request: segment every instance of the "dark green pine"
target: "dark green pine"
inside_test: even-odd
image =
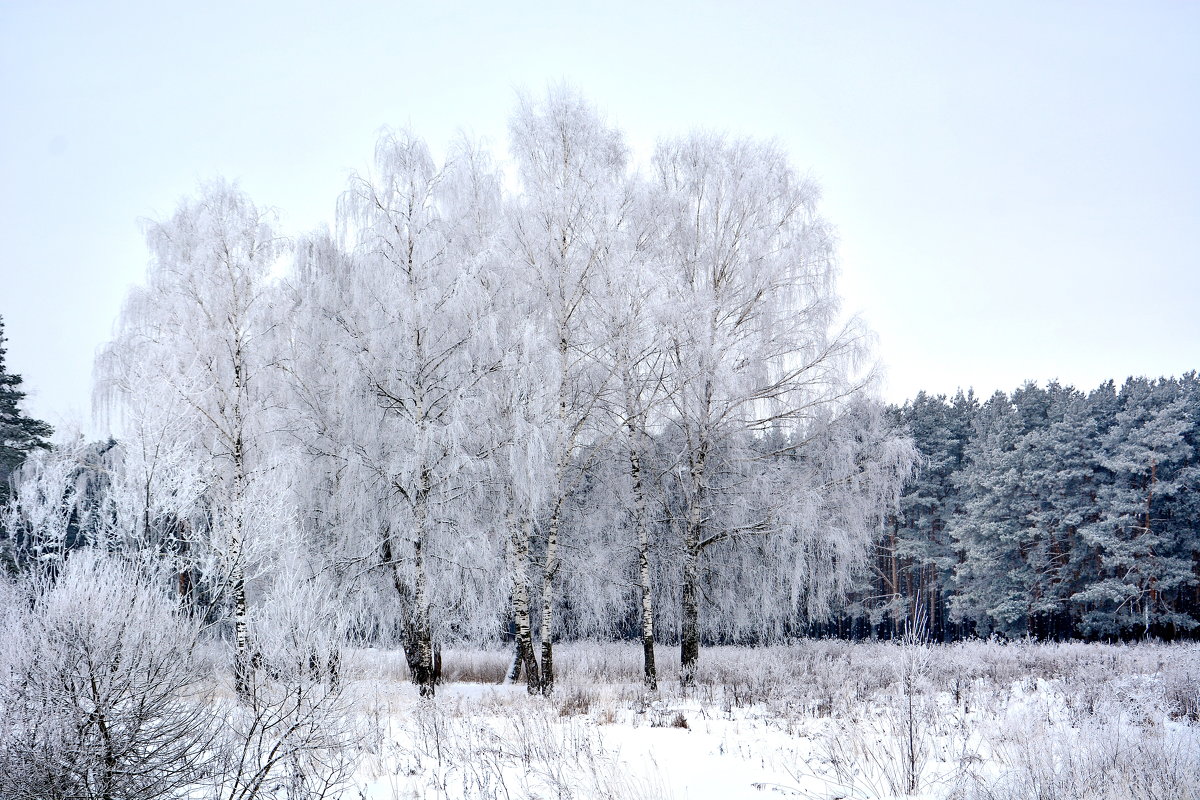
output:
[[[0,505],[7,501],[9,490],[9,477],[33,449],[49,447],[48,439],[53,429],[46,423],[23,414],[19,405],[26,395],[21,389],[22,379],[19,375],[8,373],[5,361],[6,354],[3,318],[0,316]]]

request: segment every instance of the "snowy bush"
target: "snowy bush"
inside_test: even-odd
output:
[[[343,652],[342,620],[331,588],[288,572],[276,581],[254,622],[255,640],[254,668],[245,691],[232,698],[225,696],[219,702],[223,724],[213,790],[219,800],[254,800],[258,799],[317,800],[339,796],[353,770],[358,754],[354,744],[361,737],[361,716],[347,691],[359,668],[351,654]]]
[[[180,797],[207,773],[216,728],[207,666],[196,657],[198,626],[176,610],[167,595],[133,567],[84,550],[71,556],[57,580],[44,579],[5,588],[0,630],[0,796],[16,798],[70,797],[132,800]]]

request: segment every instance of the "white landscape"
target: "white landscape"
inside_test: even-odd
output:
[[[0,216],[13,247],[0,263],[0,800],[1200,800],[1200,375],[1194,317],[1194,141],[1172,151],[1168,130],[1200,130],[1195,112],[1176,108],[1198,75],[1191,12],[1152,4],[1144,16],[1112,8],[1028,27],[1020,14],[877,9],[889,25],[781,3],[763,17],[646,8],[641,25],[567,12],[449,19],[430,9],[379,9],[366,28],[355,14],[215,10],[219,33],[80,9],[69,25],[36,8],[0,9],[0,77],[37,63],[28,86],[0,82],[21,126],[0,126]],[[37,108],[74,105],[59,84],[129,104],[117,136],[54,133],[44,150],[72,168],[64,213],[30,219],[48,182],[17,166],[44,130]],[[162,196],[162,163],[211,176],[172,187],[174,207],[141,220],[140,278],[91,269],[112,297],[83,310],[86,266],[111,264],[121,249],[95,229],[124,180],[101,179],[110,160],[136,190]],[[368,107],[375,144],[318,200],[330,163],[315,143],[341,141],[361,94],[469,91],[474,118],[377,128],[405,114]],[[840,142],[826,157],[854,164],[879,144],[887,159],[840,174],[854,189],[830,199],[806,153],[792,143]],[[69,51],[128,40],[136,83],[94,81]],[[612,48],[539,57],[526,38],[571,17],[562,29],[609,31]],[[1069,92],[1005,109],[1027,52],[1042,82],[1059,72]],[[496,48],[546,87],[507,93],[507,125],[481,88],[518,81],[501,57],[476,62]],[[603,106],[569,80],[546,82],[548,63],[615,80]],[[1142,120],[1136,130],[1094,124],[1067,136],[1081,95],[1111,115]],[[1108,171],[1101,192],[1059,170],[1099,146]],[[1130,50],[1142,59],[1119,74],[1060,60]],[[172,148],[138,137],[139,124],[191,126]],[[930,206],[942,173],[974,168],[992,183],[962,182]],[[85,381],[55,349],[63,338],[92,358]],[[623,104],[649,115],[660,130],[627,129]],[[63,412],[88,383],[90,422]],[[325,209],[316,224],[298,223],[284,203]],[[970,119],[968,138],[943,137],[938,121]],[[225,172],[224,161],[256,141],[249,167]],[[1142,280],[1109,271],[1135,249]],[[104,310],[109,328],[90,340],[83,319]],[[121,72],[121,54],[108,52],[96,73]],[[1029,198],[1034,230],[1009,205]],[[175,68],[201,47],[203,69]],[[85,169],[71,148],[96,148]]]
[[[582,644],[563,649],[563,696],[554,702],[535,701],[490,684],[451,683],[436,707],[422,706],[412,695],[390,708],[389,729],[375,746],[405,754],[399,762],[372,754],[356,777],[368,797],[519,797],[708,798],[765,796],[835,798],[1193,797],[1199,789],[1196,693],[1197,648],[1113,648],[1104,646],[973,643],[937,649],[901,643],[868,645],[816,641],[755,651],[720,647],[707,654],[696,691],[682,694],[673,686],[651,695],[638,686],[638,655],[628,646]],[[503,667],[503,659],[464,653],[474,669]]]

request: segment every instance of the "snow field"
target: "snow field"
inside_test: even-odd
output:
[[[432,701],[419,699],[415,688],[405,682],[399,653],[359,652],[359,702],[370,709],[358,768],[344,796],[384,800],[407,798],[670,798],[694,800],[764,796],[823,798],[961,798],[965,800],[1016,800],[1026,798],[1200,798],[1200,753],[1196,676],[1200,676],[1200,646],[1126,646],[974,642],[943,647],[816,641],[786,647],[705,649],[697,689],[685,695],[668,679],[657,694],[647,694],[638,683],[639,653],[635,645],[580,643],[562,646],[560,687],[551,699],[529,697],[519,685],[499,685],[509,653],[446,651],[448,681]],[[665,647],[658,655],[666,677],[678,666]],[[454,682],[455,671],[492,682]]]

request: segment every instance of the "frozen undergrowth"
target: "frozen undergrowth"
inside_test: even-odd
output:
[[[508,662],[508,652],[445,652],[446,681],[433,701],[419,701],[397,653],[358,652],[362,710],[368,722],[354,787],[346,796],[385,800],[396,798],[723,798],[765,795],[818,798],[961,798],[965,800],[1025,800],[1059,798],[1200,799],[1200,646],[1125,646],[975,642],[943,647],[815,641],[788,647],[706,649],[695,689],[686,695],[668,681],[656,695],[640,688],[640,653],[634,645],[573,644],[561,646],[559,690],[550,700],[526,696],[522,687],[499,685]],[[663,675],[678,667],[665,647],[658,655]]]

